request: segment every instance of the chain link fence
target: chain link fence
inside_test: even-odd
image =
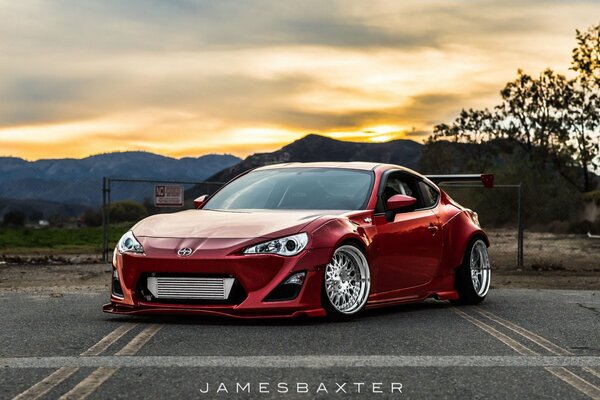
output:
[[[491,188],[486,188],[479,185],[457,184],[441,184],[442,189],[456,201],[462,205],[478,213],[480,223],[488,235],[491,243],[489,251],[493,268],[512,267],[519,267],[524,265],[524,237],[522,189],[520,184],[495,185]],[[497,200],[500,196],[503,201],[489,201],[491,197]]]
[[[520,185],[495,185],[494,188],[488,189],[478,186],[462,185],[444,185],[443,188],[451,197],[462,205],[477,212],[482,226],[490,238],[490,258],[494,269],[521,269],[535,271],[562,271],[581,272],[600,271],[600,238],[590,237],[587,232],[569,233],[571,223],[564,221],[548,221],[548,213],[543,204],[543,198],[526,198],[524,188]]]
[[[109,241],[111,226],[121,222],[131,223],[148,215],[176,212],[193,208],[194,199],[203,194],[213,194],[224,184],[220,182],[215,182],[171,180],[167,181],[163,180],[116,178],[105,177],[102,181],[102,225],[103,229],[102,258],[103,262],[109,262],[115,243]]]
[[[588,237],[585,233],[577,234],[556,231],[555,224],[549,223],[540,224],[545,210],[543,206],[536,206],[535,199],[525,199],[523,187],[519,184],[497,185],[490,189],[478,185],[446,184],[441,186],[456,202],[477,212],[483,229],[488,233],[491,242],[490,256],[494,269],[508,269],[523,268],[538,271],[587,271],[596,268],[600,271],[600,239]],[[141,208],[139,219],[147,215],[175,212],[192,208],[194,199],[203,194],[212,194],[222,186],[221,182],[170,181],[146,179],[104,178],[102,187],[103,235],[102,258],[108,263],[115,243],[109,240],[109,231],[113,228],[121,228],[118,224],[120,220],[114,220],[119,210],[118,204],[130,202],[139,204]],[[166,186],[175,186],[180,188],[182,196],[181,203],[175,204],[157,204],[157,190]],[[126,230],[137,219],[132,217],[121,229]]]

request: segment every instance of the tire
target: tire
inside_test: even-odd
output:
[[[474,238],[469,244],[465,252],[462,265],[457,269],[455,279],[455,286],[459,294],[459,299],[452,301],[453,304],[464,305],[473,305],[481,303],[487,295],[491,281],[491,269],[486,243],[480,238]]]
[[[364,310],[370,291],[370,269],[366,258],[364,254],[357,246],[350,244],[345,244],[336,249],[331,261],[325,267],[322,289],[322,303],[327,313],[329,319],[341,321],[349,320],[357,316]]]

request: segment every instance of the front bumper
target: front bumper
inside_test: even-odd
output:
[[[116,254],[113,261],[122,291],[121,297],[111,293],[111,302],[103,306],[103,311],[108,313],[146,315],[157,314],[190,314],[237,317],[242,318],[287,318],[304,316],[317,317],[326,315],[321,303],[321,295],[324,265],[328,263],[331,256],[331,249],[311,249],[293,257],[286,257],[275,255],[213,255],[202,252],[198,252],[187,258],[161,254],[149,255]],[[193,301],[150,299],[143,289],[146,277],[153,274],[166,275],[222,276],[233,277],[244,295],[229,301],[219,302],[197,300]],[[298,296],[291,300],[277,301],[264,301],[269,294],[291,275],[303,271],[307,273]]]
[[[241,313],[234,308],[225,308],[219,309],[208,307],[193,307],[181,306],[175,307],[171,305],[167,306],[155,305],[148,307],[143,305],[131,307],[119,304],[111,301],[103,306],[103,311],[107,313],[130,315],[176,315],[180,314],[187,315],[199,315],[223,317],[230,317],[244,319],[285,318],[312,317],[326,317],[326,311],[322,308],[318,308],[310,310],[300,310],[296,311],[284,310],[265,312],[265,310],[260,310],[255,313]]]

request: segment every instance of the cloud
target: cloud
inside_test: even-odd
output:
[[[357,139],[375,127],[390,126],[384,135],[420,137],[437,123],[450,120],[463,107],[493,106],[504,82],[513,78],[518,67],[534,73],[548,67],[567,72],[575,30],[596,23],[600,4],[586,1],[514,0],[502,2],[487,0],[412,1],[374,0],[368,2],[349,0],[310,0],[295,2],[269,0],[169,1],[147,0],[29,1],[0,3],[0,51],[4,58],[0,66],[0,145],[4,151],[27,156],[27,145],[33,136],[51,152],[70,154],[136,147],[169,154],[195,155],[218,148],[241,155],[269,149],[310,132]],[[67,138],[78,137],[86,146],[50,146]]]

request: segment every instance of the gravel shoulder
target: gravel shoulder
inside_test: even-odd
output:
[[[59,295],[66,293],[88,293],[107,292],[109,287],[111,268],[108,264],[69,264],[67,265],[0,265],[0,293],[25,293]],[[537,271],[525,269],[516,269],[512,270],[503,269],[493,272],[492,288],[556,289],[581,290],[600,290],[600,273],[593,271]]]
[[[19,293],[42,294],[59,295],[63,293],[81,293],[108,292],[111,270],[110,264],[68,264],[66,265],[0,265],[0,293]]]

